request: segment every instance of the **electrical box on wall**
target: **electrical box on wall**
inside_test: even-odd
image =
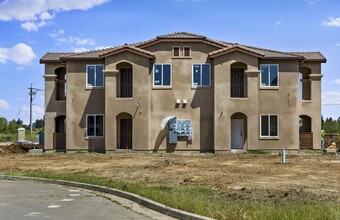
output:
[[[176,144],[177,142],[177,137],[188,137],[188,141],[192,139],[192,121],[190,120],[178,120],[176,119],[178,118],[174,117],[169,120],[169,143],[172,144]]]

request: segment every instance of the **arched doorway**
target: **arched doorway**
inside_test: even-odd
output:
[[[237,149],[239,150],[246,149],[247,131],[247,116],[243,113],[238,112],[238,113],[233,114],[231,117],[231,149]]]
[[[245,71],[247,69],[247,65],[244,63],[240,62],[236,62],[231,65],[230,76],[230,85],[231,91],[230,92],[231,97],[240,98],[248,97],[247,96],[247,83]]]
[[[66,151],[66,135],[65,124],[66,116],[64,115],[60,115],[55,118],[55,133],[53,133],[53,149],[57,150],[58,151]]]
[[[299,118],[299,135],[300,149],[313,149],[313,141],[312,124],[312,118],[306,115],[300,115]]]
[[[117,76],[117,97],[122,98],[129,98],[133,97],[133,76],[132,65],[126,62],[123,62],[116,65],[117,70],[119,70],[119,74]]]
[[[132,117],[130,114],[126,113],[120,113],[116,118],[117,127],[116,132],[117,130],[117,148],[120,149],[132,149],[133,125]]]

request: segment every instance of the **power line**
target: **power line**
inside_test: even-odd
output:
[[[32,137],[32,107],[33,101],[35,98],[39,90],[40,91],[44,91],[44,90],[36,88],[31,87],[33,86],[33,83],[31,83],[29,88],[27,89],[29,89],[30,103],[30,134]]]

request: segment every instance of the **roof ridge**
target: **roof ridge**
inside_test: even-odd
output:
[[[76,56],[80,55],[84,55],[92,53],[101,52],[107,51],[108,50],[115,49],[119,47],[122,47],[123,45],[119,46],[113,46],[106,48],[94,50],[90,50],[81,52],[73,52],[72,55],[78,55]]]
[[[170,37],[178,35],[189,35],[189,36],[201,38],[205,39],[208,37],[203,35],[187,32],[183,31],[181,32],[176,32],[165,34],[159,35],[155,38],[160,39]]]

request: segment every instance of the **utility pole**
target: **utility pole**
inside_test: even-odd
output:
[[[29,89],[30,101],[30,136],[32,136],[32,127],[33,129],[32,124],[32,107],[34,98],[35,98],[38,91],[43,91],[43,90],[36,88],[31,87],[33,86],[33,83],[31,83],[29,88],[27,89]]]

